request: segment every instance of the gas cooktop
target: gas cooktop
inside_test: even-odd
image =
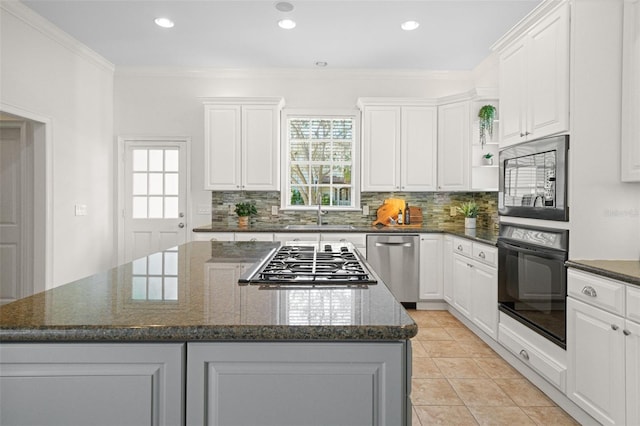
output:
[[[350,243],[328,243],[324,244],[306,244],[283,245],[263,261],[243,275],[239,280],[239,284],[248,284],[279,287],[284,286],[298,286],[306,288],[311,286],[362,287],[377,283],[376,279],[364,262],[360,258],[359,254]]]

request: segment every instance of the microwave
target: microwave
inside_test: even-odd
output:
[[[519,217],[560,221],[569,221],[569,215],[567,200],[567,191],[569,135],[561,135],[529,141],[513,145],[499,151],[499,178],[498,211],[501,216]]]

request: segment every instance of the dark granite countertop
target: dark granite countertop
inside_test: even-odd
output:
[[[578,269],[605,277],[621,281],[626,283],[640,286],[640,261],[634,260],[570,260],[566,262],[566,266]]]
[[[465,238],[492,245],[496,245],[498,236],[498,230],[493,228],[484,228],[468,229],[461,225],[456,225],[435,227],[424,224],[418,225],[407,225],[385,226],[380,227],[363,225],[354,225],[353,229],[343,230],[332,229],[329,224],[326,230],[318,229],[285,229],[285,225],[277,224],[262,224],[253,224],[248,227],[239,227],[235,225],[208,225],[194,228],[192,232],[254,232],[277,233],[366,233],[447,233],[459,237]]]
[[[349,340],[369,341],[402,340],[414,337],[418,327],[382,282],[365,289],[279,289],[263,290],[256,286],[240,286],[237,282],[239,275],[247,268],[266,256],[279,243],[259,242],[192,242],[112,269],[14,302],[0,307],[0,340],[4,342],[81,342],[202,341],[254,340],[265,341],[302,340],[308,341]]]

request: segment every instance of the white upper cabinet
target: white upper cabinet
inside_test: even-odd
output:
[[[363,112],[362,153],[362,191],[433,191],[436,187],[437,109],[434,103],[429,101],[398,100],[394,99],[361,99],[357,102]]]
[[[500,56],[500,130],[502,146],[569,131],[569,90],[570,8],[569,3],[563,2],[548,12],[533,13],[530,22],[526,21],[511,31],[494,46]]]
[[[204,101],[205,113],[205,189],[212,190],[280,190],[280,112],[284,102],[282,98],[213,98]]]
[[[469,102],[465,101],[438,106],[438,190],[467,190],[470,186],[469,178],[470,174],[469,154],[470,140],[470,115]]]
[[[622,113],[621,181],[632,182],[640,182],[640,0],[628,0],[624,2],[623,47],[623,81],[622,100],[623,104]]]

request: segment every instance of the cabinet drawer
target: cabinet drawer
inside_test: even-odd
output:
[[[454,238],[453,243],[453,249],[454,253],[458,253],[470,258],[473,256],[473,243],[467,239]]]
[[[274,233],[274,241],[279,242],[286,242],[290,241],[301,242],[320,242],[320,233]]]
[[[635,288],[627,285],[627,289],[626,302],[627,303],[626,310],[626,318],[640,323],[640,288]]]
[[[624,315],[625,301],[625,285],[615,281],[579,271],[569,269],[567,276],[568,281],[567,286],[567,291],[568,295],[576,299],[619,315]]]
[[[499,343],[513,353],[523,362],[543,376],[547,380],[564,392],[566,384],[566,367],[556,362],[544,353],[501,322],[499,325],[498,338]]]
[[[473,243],[473,249],[472,247],[473,254],[473,258],[482,263],[495,267],[497,267],[497,248],[482,244],[477,243]]]

